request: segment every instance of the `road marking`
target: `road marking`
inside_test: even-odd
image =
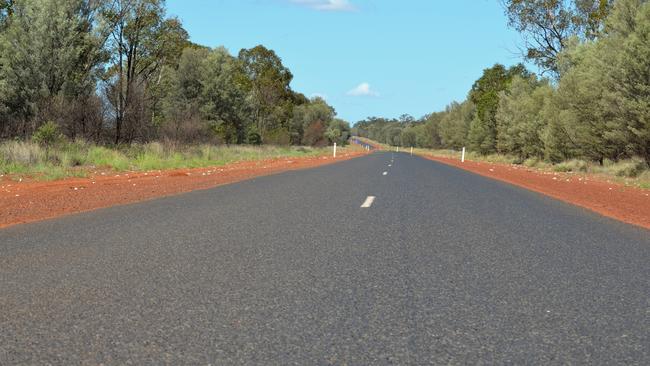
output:
[[[389,164],[388,167],[392,167],[392,164]]]
[[[368,196],[364,202],[361,206],[361,208],[370,208],[372,205],[376,197],[374,196]]]
[[[383,172],[384,177],[385,176],[389,173],[385,171],[386,172]]]

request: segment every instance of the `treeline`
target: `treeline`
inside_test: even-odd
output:
[[[348,123],[336,118],[335,110],[320,98],[309,99],[289,87],[293,76],[275,52],[262,46],[241,50],[235,57],[223,48],[211,49],[191,42],[179,19],[167,16],[164,0],[0,0],[0,138],[29,138],[41,126],[54,124],[70,139],[82,138],[93,142],[118,144],[166,139],[184,142],[219,142],[231,144],[302,144],[318,146],[347,141],[350,130]]]
[[[549,2],[513,0],[503,2],[511,24],[525,35],[527,49],[524,56],[545,70],[546,77],[539,77],[520,65],[507,68],[498,64],[485,70],[472,87],[465,101],[452,103],[442,112],[433,113],[417,121],[389,120],[374,118],[356,124],[359,135],[394,145],[457,149],[464,146],[483,154],[499,153],[517,156],[522,160],[533,158],[556,162],[575,158],[603,163],[606,159],[614,161],[639,156],[650,166],[650,2],[640,0]]]

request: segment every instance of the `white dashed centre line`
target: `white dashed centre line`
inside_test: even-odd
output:
[[[361,208],[370,208],[372,205],[376,197],[374,196],[368,196],[364,202],[361,206]]]

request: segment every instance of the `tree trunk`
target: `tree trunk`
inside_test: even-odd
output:
[[[118,145],[120,140],[120,136],[123,119],[124,100],[123,89],[123,31],[124,25],[122,21],[120,24],[118,53],[119,51],[119,65],[118,67],[119,71],[118,94],[118,99],[116,115],[116,124],[115,145]]]

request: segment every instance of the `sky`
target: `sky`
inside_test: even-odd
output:
[[[429,113],[442,110],[451,102],[464,100],[474,81],[481,76],[482,70],[499,62],[508,66],[522,61],[518,48],[522,38],[507,26],[507,20],[498,0],[191,0],[167,0],[168,14],[181,19],[193,42],[212,47],[225,46],[234,56],[243,48],[250,48],[260,44],[274,50],[295,76],[290,87],[308,97],[321,96],[336,109],[338,116],[353,123],[370,116],[394,118],[406,113],[417,118]]]

